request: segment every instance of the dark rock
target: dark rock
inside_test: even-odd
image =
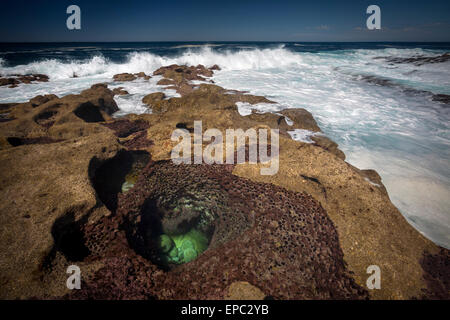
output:
[[[444,53],[444,54],[436,56],[429,57],[429,56],[418,55],[413,57],[406,58],[398,57],[377,57],[374,59],[383,59],[389,63],[395,64],[399,64],[410,63],[415,65],[420,66],[424,64],[441,63],[446,62],[450,60],[450,53]]]
[[[126,119],[122,119],[111,122],[110,122],[103,124],[105,126],[114,131],[115,135],[121,138],[127,137],[136,132],[148,129],[149,127],[149,123],[143,120],[139,120],[133,121]]]

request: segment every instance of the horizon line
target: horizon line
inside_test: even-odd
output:
[[[272,43],[334,43],[450,43],[450,40],[446,41],[303,41],[299,40],[295,41],[284,41],[278,40],[274,41],[268,40],[223,40],[225,41],[217,40],[157,40],[125,41],[94,41],[91,40],[87,41],[0,41],[0,44],[25,44],[48,43],[147,43],[182,42],[198,42],[209,43],[220,42],[224,43],[249,42]]]

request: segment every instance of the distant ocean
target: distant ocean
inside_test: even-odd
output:
[[[144,72],[151,75],[154,70],[163,65],[180,64],[211,66],[217,64],[223,69],[212,76],[215,83],[229,89],[248,90],[251,94],[263,95],[279,103],[274,105],[262,104],[251,107],[242,103],[238,110],[244,115],[254,108],[263,111],[276,112],[286,108],[304,107],[313,114],[325,134],[337,142],[346,155],[348,162],[362,169],[372,168],[379,172],[393,202],[413,226],[438,244],[450,249],[450,106],[432,99],[434,94],[450,94],[450,61],[420,65],[400,59],[422,56],[434,57],[450,51],[450,43],[328,43],[192,42],[128,43],[74,43],[0,44],[0,75],[39,73],[47,74],[51,79],[48,83],[22,84],[15,88],[0,87],[0,102],[23,102],[39,94],[55,93],[59,96],[79,92],[97,82],[111,82],[109,88],[123,86],[131,95],[114,97],[120,109],[117,115],[150,112],[140,101],[148,93],[164,90],[167,96],[178,96],[176,92],[155,85],[159,78],[123,83],[112,82],[112,75],[124,72]]]

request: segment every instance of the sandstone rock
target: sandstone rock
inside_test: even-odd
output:
[[[33,81],[44,82],[48,82],[49,78],[47,75],[41,74],[32,74],[30,75],[13,75],[13,77],[6,78],[0,77],[0,86],[4,86],[8,85],[10,89],[11,88],[17,87],[19,83],[29,84],[33,82]]]
[[[124,90],[123,87],[117,87],[119,88],[114,88],[112,91],[114,95],[125,95],[129,94],[128,91]]]
[[[152,114],[133,115],[113,120],[108,116],[118,109],[107,86],[94,86],[78,95],[55,98],[34,107],[30,102],[14,105],[0,105],[14,119],[0,124],[0,161],[5,169],[1,171],[0,218],[0,298],[61,297],[76,299],[183,299],[262,298],[267,295],[279,299],[371,299],[448,298],[449,250],[440,249],[412,228],[390,201],[379,176],[375,171],[358,169],[345,162],[343,154],[331,140],[320,136],[311,144],[294,141],[286,134],[280,134],[280,169],[274,176],[261,176],[261,164],[217,165],[174,165],[170,159],[174,143],[170,138],[175,128],[192,129],[194,120],[202,120],[203,129],[216,128],[223,132],[230,128],[279,128],[280,132],[289,128],[283,116],[288,116],[296,126],[317,129],[309,114],[301,110],[288,110],[285,115],[255,113],[244,117],[239,114],[235,103],[242,100],[249,103],[272,102],[264,97],[254,96],[208,84],[194,86],[189,82],[204,66],[190,67],[170,66],[154,72],[168,75],[176,88],[190,87],[181,97],[154,101]],[[193,260],[174,269],[163,267],[151,247],[161,222],[179,232],[185,214],[202,221],[199,228],[206,230],[213,225],[207,249]],[[83,289],[70,292],[64,288],[67,264],[78,264],[83,271]],[[382,290],[366,291],[367,267],[372,264],[378,264],[382,271]],[[122,188],[129,179],[133,183]]]
[[[51,94],[46,94],[48,95],[39,95],[29,100],[29,101],[33,107],[36,107],[51,100],[59,98],[55,95]]]
[[[302,108],[297,108],[293,109],[285,109],[279,112],[289,118],[293,123],[292,128],[301,129],[307,130],[315,132],[319,132],[321,131],[311,113],[306,110]]]
[[[53,95],[49,95],[42,97],[35,97],[30,102],[16,105],[10,111],[8,117],[16,120],[1,123],[0,134],[6,137],[33,137],[48,136],[57,139],[67,139],[71,137],[77,137],[91,134],[100,130],[108,130],[102,126],[86,126],[86,123],[93,123],[108,120],[110,115],[118,110],[118,108],[113,98],[113,93],[104,86],[95,85],[90,89],[84,90],[78,95],[69,95],[61,98],[57,98]],[[36,105],[46,100],[49,100],[41,104]]]
[[[88,175],[90,162],[93,158],[104,159],[113,156],[119,148],[115,136],[106,131],[102,133],[86,136],[70,141],[56,142],[48,144],[26,144],[0,151],[0,159],[3,169],[0,176],[4,190],[0,207],[0,258],[0,271],[2,283],[0,293],[2,299],[41,297],[52,295],[63,295],[68,292],[64,285],[64,269],[70,264],[75,263],[84,269],[81,257],[65,252],[68,243],[83,240],[76,237],[76,229],[79,223],[95,217],[96,210],[100,216],[108,213],[97,210],[97,200]],[[83,242],[78,242],[81,249]]]
[[[13,78],[0,78],[0,86],[4,86],[9,85],[9,86],[18,84],[20,82],[17,79]]]
[[[157,85],[172,85],[168,89],[173,89],[177,91],[182,96],[187,94],[193,91],[195,86],[191,81],[193,80],[202,81],[207,81],[206,77],[211,77],[213,74],[213,70],[207,68],[202,65],[192,66],[180,66],[174,64],[166,67],[162,67],[154,71],[153,75],[162,75],[164,78],[158,81]]]
[[[157,83],[157,85],[173,85],[174,83],[174,81],[169,79],[164,79],[166,78],[159,80]]]
[[[154,103],[162,100],[165,99],[165,94],[161,92],[156,92],[145,96],[142,100],[143,103],[149,105],[147,106],[152,106]]]
[[[345,155],[338,147],[337,143],[336,143],[327,137],[323,136],[312,136],[311,139],[316,143],[314,144],[326,150],[335,155],[339,158],[343,160],[345,160]]]
[[[117,74],[113,76],[114,81],[132,81],[137,79],[138,78],[134,75],[129,73],[120,73],[122,74]]]
[[[238,281],[240,282],[235,282],[230,285],[228,289],[227,295],[225,296],[225,300],[262,300],[265,298],[265,294],[258,288],[245,281]]]
[[[138,78],[145,78],[143,79],[148,80],[152,77],[148,75],[147,76],[144,72],[140,72],[135,74]]]

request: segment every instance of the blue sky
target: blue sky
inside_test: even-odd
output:
[[[0,42],[69,41],[450,41],[450,1],[446,0],[406,1],[402,0],[372,1],[359,0],[271,1],[260,0],[256,1],[219,1],[215,0],[203,1],[155,1],[133,0],[85,1],[67,0],[53,1],[37,0],[31,1],[16,0],[0,2]],[[82,13],[81,30],[71,31],[66,28],[66,8],[73,3],[79,5]],[[381,30],[366,30],[366,9],[371,3],[381,7]]]

